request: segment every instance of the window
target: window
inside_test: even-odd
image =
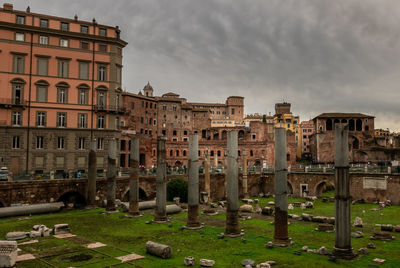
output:
[[[162,106],[162,110],[164,110],[165,111],[167,107],[164,105]]]
[[[235,114],[235,109],[233,108],[232,107],[231,112],[232,115]]]
[[[83,33],[88,34],[89,32],[89,27],[85,25],[81,25],[80,30],[81,28],[81,33]]]
[[[116,79],[117,83],[121,83],[122,79],[122,68],[119,66],[117,66],[116,69]]]
[[[88,103],[88,90],[86,89],[79,89],[78,96],[78,104],[85,105],[89,104]]]
[[[23,16],[17,15],[16,18],[16,23],[19,24],[25,24],[25,16]]]
[[[64,149],[65,147],[65,138],[63,137],[58,137],[57,140],[57,149]]]
[[[148,118],[145,118],[145,123],[147,126],[148,122]]]
[[[107,30],[104,28],[100,28],[99,30],[99,34],[100,36],[104,36],[104,38],[107,34]]]
[[[57,115],[57,127],[66,127],[66,113],[64,112],[58,112]]]
[[[46,112],[38,111],[36,114],[36,124],[37,126],[42,127],[46,126]]]
[[[63,47],[68,47],[69,45],[68,44],[68,40],[66,39],[60,39],[60,46]]]
[[[46,76],[48,75],[48,58],[37,58],[37,75],[41,75]]]
[[[176,111],[177,109],[177,107],[175,106],[173,106],[173,111]]]
[[[61,27],[59,28],[63,31],[69,31],[69,23],[63,22],[61,22]]]
[[[177,131],[175,130],[173,130],[173,136],[177,136]]]
[[[106,92],[102,91],[98,91],[98,97],[97,102],[98,106],[103,107],[105,107],[106,103]]]
[[[106,66],[102,66],[102,65],[98,67],[98,80],[101,81],[106,81],[107,79]]]
[[[46,19],[40,19],[40,27],[44,28],[48,28],[48,20]]]
[[[42,136],[37,136],[36,139],[36,149],[43,149],[44,147],[44,137]]]
[[[23,85],[21,84],[13,84],[13,101],[12,99],[13,104],[21,104],[23,100]]]
[[[22,112],[18,111],[13,111],[12,114],[12,125],[16,126],[20,126],[21,125],[22,117]]]
[[[85,149],[85,138],[83,137],[79,137],[78,140],[78,149],[81,149],[79,150]]]
[[[12,141],[12,149],[19,149],[20,147],[20,136],[13,136]]]
[[[97,141],[97,149],[99,150],[103,150],[104,148],[104,139],[102,138],[98,138]]]
[[[48,36],[39,36],[39,44],[48,45],[49,41],[49,40]]]
[[[81,48],[87,50],[89,49],[89,44],[90,43],[86,42],[81,41]]]
[[[99,44],[98,50],[101,52],[107,52],[107,45],[105,44]]]
[[[78,128],[87,128],[88,116],[87,114],[78,114]]]
[[[142,116],[140,121],[142,125],[144,122],[144,118]]]
[[[131,109],[134,109],[135,105],[135,103],[133,102],[131,102]]]
[[[67,97],[68,89],[66,88],[58,88],[57,101],[59,103],[67,103]]]
[[[115,120],[115,129],[118,129],[116,130],[120,129],[120,121],[119,117],[116,117]]]
[[[97,128],[101,129],[105,128],[105,116],[103,115],[98,115],[97,120]]]
[[[69,62],[66,60],[59,60],[58,65],[58,76],[64,78],[68,78],[69,66]]]
[[[188,131],[186,129],[184,132],[185,137],[188,133]]]
[[[25,56],[19,55],[14,55],[13,62],[13,72],[16,73],[23,74],[25,71]]]
[[[166,130],[162,130],[162,135],[165,136],[166,136]]]
[[[25,34],[23,33],[16,33],[15,36],[15,40],[18,41],[25,41]]]
[[[117,109],[120,107],[120,95],[118,94],[116,94],[115,99],[115,105]]]
[[[81,79],[88,80],[89,78],[89,63],[85,62],[79,62],[79,78]]]

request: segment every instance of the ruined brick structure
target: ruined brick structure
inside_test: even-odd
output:
[[[189,102],[177,94],[170,92],[157,97],[153,95],[154,91],[149,82],[139,94],[127,93],[122,94],[124,106],[127,112],[122,120],[122,130],[120,163],[121,169],[129,169],[129,139],[134,136],[140,137],[140,164],[148,168],[156,166],[156,135],[163,135],[167,137],[167,162],[170,167],[187,167],[188,157],[188,138],[190,133],[199,133],[199,155],[202,166],[205,151],[209,150],[211,158],[211,166],[225,167],[226,136],[228,131],[237,129],[239,136],[239,159],[243,150],[247,148],[249,165],[263,166],[272,166],[274,162],[274,135],[273,130],[274,124],[273,120],[254,120],[244,125],[244,98],[237,96],[228,97],[225,103],[197,103]],[[287,138],[288,147],[287,154],[288,164],[295,164],[296,158],[295,137],[293,131],[287,131]]]
[[[313,119],[314,123],[315,132],[310,139],[310,144],[313,162],[318,163],[332,163],[334,155],[334,125],[339,122],[349,124],[349,139],[350,161],[354,163],[379,162],[386,162],[400,159],[400,149],[397,137],[375,136],[374,129],[374,117],[358,113],[323,113]]]

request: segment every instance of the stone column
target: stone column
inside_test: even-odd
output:
[[[116,163],[117,151],[117,147],[115,138],[112,138],[109,143],[108,154],[108,163],[106,177],[107,175],[107,204],[106,211],[115,211],[115,198],[116,182],[115,180],[117,172]]]
[[[204,157],[204,174],[205,184],[204,188],[208,195],[208,203],[212,202],[211,199],[210,182],[210,171],[209,173],[210,165],[210,158],[209,149],[206,149]]]
[[[214,167],[217,167],[218,165],[218,160],[217,151],[215,151],[214,154]]]
[[[229,131],[227,134],[227,158],[226,187],[227,199],[226,222],[226,229],[225,233],[230,236],[239,236],[240,234],[238,219],[238,211],[239,207],[238,202],[238,165],[237,161],[238,153],[238,131]]]
[[[87,188],[88,204],[90,206],[95,206],[95,202],[96,202],[95,198],[96,194],[96,173],[97,165],[96,146],[96,140],[92,140],[90,146],[89,156],[88,163],[88,190]]]
[[[166,174],[166,137],[162,136],[159,136],[157,142],[157,162],[156,185],[156,199],[155,222],[163,222],[167,221],[166,210],[166,183],[167,179]]]
[[[129,194],[129,214],[134,215],[139,215],[139,160],[139,138],[132,138],[131,141],[130,164],[131,170],[129,183],[130,187]]]
[[[275,128],[275,179],[274,183],[275,199],[275,211],[274,234],[274,245],[279,246],[288,246],[289,244],[288,230],[287,199],[287,163],[286,150],[287,152],[286,143],[286,128]]]
[[[198,220],[199,198],[199,178],[198,155],[198,134],[189,134],[189,159],[188,163],[189,169],[188,192],[188,216],[187,223],[186,227],[190,229],[197,229],[201,227]]]
[[[351,245],[351,233],[350,210],[350,205],[351,201],[350,190],[349,163],[348,129],[348,125],[336,124],[335,127],[334,153],[335,171],[335,223],[336,227],[335,236],[335,245],[333,253],[337,258],[352,259],[355,255],[353,252]]]
[[[243,149],[242,156],[243,154],[243,178],[242,182],[243,186],[243,192],[244,198],[249,198],[248,188],[247,169],[247,156],[248,154],[247,149]]]

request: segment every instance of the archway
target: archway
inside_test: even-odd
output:
[[[214,140],[219,140],[219,134],[217,131],[215,134],[214,132],[213,139]]]
[[[148,200],[148,197],[146,193],[143,189],[139,187],[139,200],[142,201]],[[129,202],[129,198],[130,192],[129,189],[123,196],[121,200],[124,202]]]
[[[143,154],[140,154],[139,164],[143,166],[147,165],[146,164],[146,160],[145,162],[146,159],[145,154],[141,153]]]
[[[261,166],[261,161],[260,160],[256,160],[254,163],[254,166]]]
[[[359,149],[359,140],[355,137],[353,137],[352,148],[355,149]]]
[[[175,167],[176,167],[180,168],[182,165],[183,164],[179,161],[176,161],[175,163]]]
[[[362,131],[362,123],[361,119],[357,119],[356,122],[356,130],[358,131]]]
[[[293,195],[293,189],[292,185],[288,180],[287,182],[287,194]]]
[[[342,118],[341,123],[346,124],[347,123],[347,119],[343,119]]]
[[[332,130],[332,120],[331,119],[327,119],[326,124],[326,130],[328,131]]]
[[[63,202],[66,206],[69,204],[73,204],[73,207],[76,208],[82,208],[86,206],[86,201],[84,196],[78,192],[74,191],[70,191],[63,194],[58,198],[57,202]]]
[[[238,133],[238,139],[244,139],[244,134],[245,136],[244,130],[240,130]]]
[[[325,195],[330,195],[335,188],[333,184],[332,184],[328,181],[323,181],[318,184],[317,185],[315,189],[315,196],[320,197],[324,196]]]
[[[355,123],[353,119],[350,119],[349,122],[349,131],[354,131],[355,129]]]

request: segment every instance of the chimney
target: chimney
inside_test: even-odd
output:
[[[13,4],[9,3],[4,3],[3,5],[3,9],[9,11],[13,11]]]

